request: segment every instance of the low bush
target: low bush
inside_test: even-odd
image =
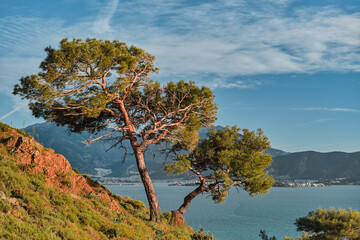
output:
[[[198,232],[195,232],[195,233],[191,235],[191,239],[194,240],[212,240],[214,239],[213,235],[207,232],[205,232],[203,228],[200,228]]]

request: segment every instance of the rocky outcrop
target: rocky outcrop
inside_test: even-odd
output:
[[[10,198],[6,196],[4,192],[0,191],[0,201],[4,201],[12,205],[14,209],[15,208],[16,209],[20,207],[20,206],[16,198]]]
[[[111,193],[105,188],[93,181],[74,171],[66,158],[62,155],[55,153],[53,149],[45,148],[31,137],[23,135],[13,129],[10,129],[6,132],[0,132],[0,148],[4,148],[10,155],[15,155],[19,166],[24,170],[28,170],[30,169],[35,172],[41,172],[45,177],[45,181],[46,185],[67,193],[74,198],[78,198],[91,195],[108,202],[110,209],[121,212],[118,202],[113,198]],[[13,201],[10,199],[0,193],[0,197],[7,201]],[[14,207],[17,203],[11,203]]]

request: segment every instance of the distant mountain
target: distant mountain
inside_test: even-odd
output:
[[[281,156],[289,154],[290,153],[277,149],[271,148],[267,150],[266,149],[265,153],[271,155],[273,157]]]
[[[74,168],[78,169],[80,172],[95,175],[99,175],[110,174],[107,176],[120,177],[128,177],[138,175],[136,164],[130,145],[126,140],[123,145],[127,148],[127,152],[126,159],[124,159],[125,155],[124,149],[116,148],[109,150],[111,146],[111,142],[102,141],[88,145],[83,142],[91,137],[86,133],[78,134],[68,132],[66,127],[56,126],[56,124],[46,122],[29,126],[24,129],[26,133],[33,135],[36,140],[48,148],[53,148],[56,152],[65,156]],[[160,148],[156,146],[145,152],[145,157],[150,176],[155,179],[164,179],[171,178],[163,168],[166,158],[165,154],[160,153]],[[105,169],[111,169],[111,173],[109,174],[110,171]],[[92,137],[95,139],[96,135]]]
[[[207,133],[209,128],[202,127],[201,129],[200,127],[199,133],[199,137],[202,139],[207,138]],[[224,128],[223,126],[217,125],[218,126],[214,126],[215,131],[216,130]]]
[[[25,128],[24,131],[34,136],[35,140],[39,142],[48,148],[53,148],[56,152],[65,156],[70,162],[72,166],[82,172],[94,174],[97,172],[93,168],[108,168],[116,162],[121,162],[122,157],[122,153],[116,149],[113,149],[107,152],[111,145],[105,142],[95,143],[88,146],[82,142],[89,138],[89,134],[70,134],[65,127],[59,127],[52,123],[39,123]]]
[[[269,169],[270,173],[276,177],[288,177],[296,179],[323,179],[346,178],[360,177],[360,152],[351,153],[339,152],[322,153],[313,151],[304,151],[306,152],[289,153],[289,154],[273,157],[273,163]]]
[[[59,127],[52,123],[39,123],[23,129],[28,133],[34,136],[35,139],[46,147],[55,149],[56,152],[63,155],[68,159],[72,166],[81,172],[100,176],[107,174],[114,177],[129,177],[138,175],[136,164],[130,145],[126,142],[128,154],[124,162],[124,149],[114,148],[108,151],[112,143],[102,141],[87,146],[82,142],[88,139],[89,135],[85,133],[81,134],[69,134],[65,127]],[[360,175],[360,152],[352,153],[335,152],[325,153],[314,152],[312,151],[293,153],[289,153],[278,149],[270,149],[265,152],[273,156],[273,161],[272,165],[268,170],[274,177],[278,178],[285,177],[299,179],[329,179],[347,177],[355,177]],[[161,154],[158,146],[153,146],[150,150],[145,153],[146,163],[152,179],[168,179],[172,177],[167,174],[163,167],[165,163],[170,161],[171,157],[166,160],[166,156]],[[202,128],[199,134],[201,138],[206,138],[207,128]],[[216,130],[222,126],[215,126]],[[186,175],[181,176],[186,178]]]

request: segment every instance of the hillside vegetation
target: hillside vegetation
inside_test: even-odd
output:
[[[0,239],[212,239],[210,235],[194,232],[189,226],[173,226],[169,224],[170,213],[164,213],[161,217],[161,222],[156,223],[148,221],[149,217],[149,211],[142,202],[111,194],[108,189],[84,175],[80,175],[77,171],[72,169],[69,162],[61,155],[55,154],[54,150],[45,148],[37,142],[29,135],[21,130],[11,128],[7,125],[0,123]]]

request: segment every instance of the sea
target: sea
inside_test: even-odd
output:
[[[198,195],[192,202],[184,216],[187,223],[195,230],[202,228],[207,231],[213,234],[216,239],[231,240],[260,240],[260,230],[265,230],[268,236],[276,236],[277,240],[282,239],[286,236],[294,238],[302,233],[297,231],[294,223],[297,218],[306,216],[311,211],[315,211],[319,208],[328,208],[333,207],[336,209],[341,208],[346,209],[350,208],[360,211],[360,186],[354,186],[348,185],[346,186],[308,187],[286,188],[288,187],[274,187],[270,189],[269,193],[261,197],[252,197],[244,190],[232,188],[226,201],[222,204],[215,204],[209,195],[205,194]],[[169,186],[168,183],[154,183],[154,185],[162,211],[169,211],[178,208],[182,203],[185,196],[195,188],[194,186]],[[130,197],[147,203],[146,196],[142,184],[132,185],[118,184],[120,185],[105,185],[109,190],[115,194]]]

